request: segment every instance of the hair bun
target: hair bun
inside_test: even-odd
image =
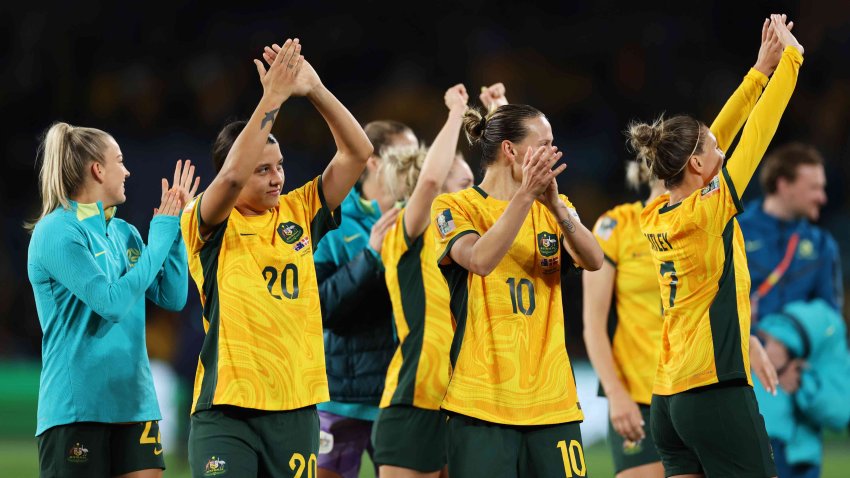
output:
[[[487,117],[478,110],[474,108],[468,108],[464,114],[463,121],[463,128],[469,144],[474,146],[476,144],[480,141],[486,127],[487,121]]]
[[[658,157],[658,149],[661,143],[664,133],[664,119],[662,114],[652,124],[637,121],[633,121],[629,125],[627,133],[629,146],[632,151],[636,154],[638,160],[644,163],[652,174],[656,174],[653,167]]]

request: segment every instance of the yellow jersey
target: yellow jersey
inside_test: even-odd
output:
[[[615,365],[619,378],[635,402],[647,405],[651,403],[652,391],[661,345],[662,316],[657,283],[652,256],[645,238],[641,233],[639,219],[645,203],[639,201],[620,205],[603,214],[594,227],[593,232],[604,253],[606,260],[616,269],[614,295],[614,313],[609,328]]]
[[[188,252],[190,272],[198,288],[203,309],[203,322],[206,335],[201,349],[194,386],[192,413],[218,405],[228,405],[261,410],[291,410],[329,400],[323,345],[323,332],[317,282],[313,258],[313,248],[326,232],[338,226],[339,213],[328,210],[322,193],[321,176],[281,197],[278,206],[261,216],[244,216],[234,208],[225,222],[220,225],[204,240],[199,233],[201,195],[186,207],[181,217],[181,228]]]
[[[410,405],[425,409],[438,410],[445,394],[449,379],[449,354],[454,328],[454,323],[449,306],[449,289],[437,265],[436,239],[434,230],[430,227],[417,238],[408,238],[404,225],[404,209],[398,215],[395,225],[387,232],[382,246],[381,255],[385,270],[385,278],[393,308],[393,313],[399,345],[389,365],[380,407],[385,408],[392,405]]]
[[[440,266],[449,286],[452,312],[458,324],[451,350],[452,372],[442,409],[495,423],[517,425],[545,425],[583,420],[570,362],[566,349],[561,287],[561,268],[568,255],[562,255],[562,241],[557,218],[542,204],[535,201],[507,254],[487,277],[472,274],[455,263]],[[477,186],[460,192],[438,196],[432,205],[432,221],[437,239],[438,263],[447,257],[454,242],[466,234],[482,235],[494,225],[509,203],[491,198]],[[561,198],[574,214],[573,205],[562,194]]]
[[[767,78],[752,69],[710,128],[717,138],[719,148],[726,149],[746,120],[740,141],[728,164],[709,184],[676,204],[669,204],[670,194],[663,194],[647,206],[640,215],[641,229],[651,248],[660,292],[664,318],[660,356],[653,394],[669,395],[724,381],[745,380],[751,385],[749,357],[750,309],[750,282],[742,233],[735,217],[743,209],[740,198],[775,132],[782,114],[793,92],[802,58],[795,48],[787,47],[763,95],[759,96]]]

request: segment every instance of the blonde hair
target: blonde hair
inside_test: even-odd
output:
[[[70,207],[69,198],[84,184],[86,167],[93,161],[104,163],[104,152],[111,137],[108,133],[95,128],[77,127],[61,122],[52,124],[43,137],[37,153],[41,162],[39,174],[39,182],[42,205],[40,214],[37,219],[24,225],[30,233],[41,219],[61,205],[66,209]]]
[[[626,183],[632,190],[639,191],[641,186],[650,184],[650,183],[654,178],[645,162],[641,161],[630,161],[626,163]]]
[[[397,200],[407,199],[413,191],[419,176],[428,149],[421,146],[398,146],[385,148],[381,155],[381,163],[378,170],[379,176],[387,193]]]

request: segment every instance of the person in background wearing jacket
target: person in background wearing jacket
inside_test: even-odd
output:
[[[326,364],[331,401],[318,405],[321,429],[317,476],[324,478],[357,478],[364,450],[372,455],[371,435],[373,423],[377,416],[387,370],[396,348],[392,316],[392,307],[384,276],[380,255],[385,234],[396,222],[399,211],[394,197],[386,191],[377,171],[381,163],[381,154],[389,147],[417,147],[418,141],[412,130],[404,124],[393,121],[374,121],[363,127],[375,150],[361,178],[341,204],[342,220],[339,228],[325,236],[314,255],[322,310]]]
[[[765,158],[760,180],[766,198],[752,202],[738,220],[743,233],[752,284],[751,299],[754,328],[765,334],[760,319],[779,313],[791,302],[803,303],[819,299],[836,311],[840,310],[843,299],[838,247],[829,233],[813,224],[827,200],[825,191],[826,179],[821,155],[811,146],[793,142],[778,148]],[[796,478],[820,476],[819,460],[806,462],[786,460],[786,447],[793,447],[790,424],[804,419],[791,406],[794,400],[789,394],[794,394],[799,384],[803,356],[789,357],[782,343],[776,340],[765,340],[765,347],[778,371],[782,391],[775,397],[755,387],[775,455],[779,476]],[[809,320],[810,315],[800,315],[801,320]]]
[[[765,417],[768,421],[767,428],[774,443],[774,451],[781,449],[784,471],[778,476],[796,478],[818,478],[823,455],[822,430],[826,428],[839,431],[847,427],[850,417],[850,402],[846,401],[850,393],[850,357],[846,336],[846,327],[839,311],[822,298],[812,301],[798,301],[787,304],[780,312],[767,315],[760,320],[758,330],[770,349],[787,364],[805,360],[806,366],[799,369],[793,395],[784,394],[774,397],[766,394],[763,400]]]

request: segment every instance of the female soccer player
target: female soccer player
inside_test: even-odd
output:
[[[207,333],[200,355],[194,393],[189,446],[190,465],[194,477],[225,473],[235,476],[316,476],[319,426],[315,404],[329,399],[322,343],[322,324],[312,250],[324,234],[338,225],[338,206],[362,171],[373,148],[356,120],[322,83],[318,75],[300,53],[300,42],[288,39],[266,69],[261,61],[255,60],[264,93],[249,121],[228,124],[219,134],[212,151],[217,175],[204,193],[184,211],[181,227],[189,250],[190,271],[199,288],[204,309],[203,318]],[[282,152],[270,130],[282,105],[292,96],[306,96],[325,119],[339,150],[321,175],[286,195],[280,195],[284,180]]]
[[[446,92],[444,100],[449,110],[448,119],[428,151],[418,147],[394,148],[383,154],[380,172],[387,190],[398,200],[406,200],[406,204],[385,237],[381,251],[387,285],[393,305],[393,313],[399,344],[388,371],[379,415],[373,430],[374,459],[380,466],[380,477],[387,478],[438,477],[446,464],[445,439],[445,418],[439,410],[449,377],[449,353],[453,332],[452,316],[449,307],[449,291],[437,265],[434,230],[429,228],[431,204],[435,197],[448,186],[454,192],[470,186],[474,178],[468,164],[455,153],[468,97],[464,85],[455,85]],[[456,179],[450,185],[447,179],[451,174]]]
[[[638,190],[643,184],[650,187],[649,199],[620,205],[603,214],[596,223],[593,232],[607,259],[598,271],[583,273],[583,299],[584,337],[589,356],[609,404],[609,442],[618,478],[663,477],[664,471],[648,427],[653,382],[660,352],[662,319],[659,308],[658,291],[650,249],[640,231],[639,216],[644,207],[665,191],[664,182],[653,179],[645,166],[630,162],[627,177],[631,186]],[[616,321],[608,323],[613,293]]]
[[[136,228],[115,216],[116,206],[125,202],[124,183],[129,174],[120,147],[112,136],[98,129],[54,123],[43,138],[40,177],[42,213],[33,225],[28,254],[28,276],[32,285],[43,336],[42,361],[37,424],[40,477],[109,476],[148,478],[161,477],[164,466],[158,422],[161,418],[145,344],[145,297],[168,310],[180,311],[186,302],[188,276],[185,249],[179,233],[178,214],[197,188],[198,180],[192,185],[195,167],[178,160],[171,188],[163,178],[161,203],[154,213],[146,246]]]
[[[552,129],[544,114],[531,106],[511,104],[500,106],[485,116],[470,108],[464,118],[464,129],[471,144],[481,146],[485,175],[480,186],[437,197],[432,207],[432,222],[436,228],[438,257],[451,293],[450,308],[458,324],[450,354],[452,373],[442,408],[448,412],[448,467],[451,477],[586,476],[579,424],[582,419],[569,359],[566,352],[560,274],[564,259],[586,269],[598,270],[604,257],[591,232],[583,226],[568,197],[558,194],[556,178],[567,166],[552,168],[562,155],[553,145]]]
[[[642,184],[650,185],[650,197],[645,201],[618,206],[602,215],[593,230],[607,260],[600,271],[583,273],[584,333],[589,356],[600,379],[600,385],[609,401],[609,439],[614,462],[619,477],[663,476],[664,471],[652,437],[649,422],[652,388],[660,354],[662,318],[658,301],[658,290],[649,245],[640,230],[639,217],[646,203],[650,203],[666,190],[663,181],[653,179],[645,164],[630,162],[627,176],[631,185],[636,189]],[[755,69],[767,75],[775,70],[782,52],[767,19],[762,27],[762,38]],[[751,336],[750,356],[752,368],[770,393],[774,391],[778,381],[775,371],[758,340]],[[756,99],[762,90],[761,83],[746,81],[730,102],[725,114],[739,115],[738,110],[742,95]],[[616,302],[615,323],[608,324],[612,293]]]
[[[759,413],[752,388],[749,369],[750,287],[742,234],[734,217],[742,210],[740,198],[767,147],[796,84],[803,49],[786,26],[783,15],[771,15],[770,23],[784,52],[769,84],[765,73],[752,68],[710,129],[691,116],[662,117],[652,124],[634,123],[630,126],[630,144],[656,177],[664,181],[668,191],[646,206],[640,217],[641,229],[650,244],[660,286],[663,311],[662,348],[652,396],[651,431],[668,476],[703,476],[770,477],[776,474],[762,417]],[[723,167],[724,152],[746,120],[741,139],[727,167]]]

